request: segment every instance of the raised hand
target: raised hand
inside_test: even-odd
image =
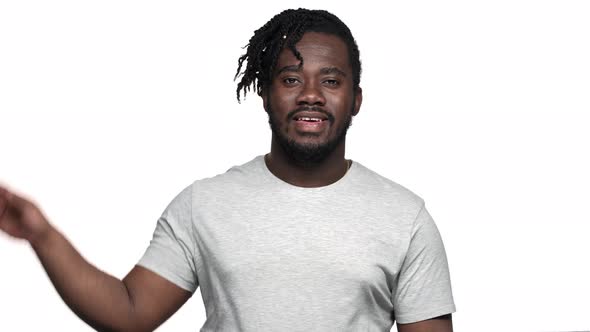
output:
[[[0,230],[14,237],[27,240],[32,243],[43,237],[44,234],[49,230],[51,226],[38,207],[28,200],[15,194],[0,185]]]

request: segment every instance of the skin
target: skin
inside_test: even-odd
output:
[[[453,332],[452,322],[452,318],[451,314],[449,314],[426,320],[418,322],[407,324],[397,324],[398,332]]]
[[[283,50],[279,56],[271,86],[262,95],[265,110],[272,113],[281,132],[285,135],[301,144],[320,144],[335,138],[339,127],[343,126],[348,115],[358,115],[362,101],[362,89],[353,90],[352,69],[347,56],[347,45],[337,36],[320,33],[309,32],[295,45],[304,59],[304,65],[298,69],[299,60],[288,50]],[[345,141],[341,142],[330,155],[320,163],[312,165],[303,165],[293,161],[285,152],[280,145],[275,134],[273,133],[270,152],[266,159],[269,170],[276,176],[286,182],[301,187],[316,187],[328,185],[335,182],[345,174],[348,168],[348,164],[344,157],[345,153]],[[325,130],[314,136],[299,132],[294,121],[287,116],[292,111],[302,106],[313,106],[320,107],[333,116],[334,121],[328,124]]]
[[[101,271],[84,259],[72,245],[46,218],[38,207],[30,201],[0,186],[0,230],[14,237],[27,240],[33,248],[59,295],[75,314],[95,329],[102,331],[152,331],[174,313],[190,298],[191,294],[156,274],[136,265],[123,280],[114,277]]]
[[[46,218],[36,204],[0,186],[0,230],[12,236],[29,242],[62,299],[80,318],[96,329],[102,331],[152,331],[174,313],[191,297],[191,293],[177,286],[147,269],[136,266],[122,280],[103,272],[84,259],[72,245]],[[262,95],[266,111],[272,113],[280,133],[302,144],[322,144],[336,137],[338,132],[346,125],[347,118],[358,114],[362,101],[362,90],[353,88],[351,67],[348,60],[346,44],[336,36],[318,33],[306,33],[296,46],[305,62],[301,68],[295,69],[299,62],[290,51],[283,51],[280,55],[272,84]],[[271,172],[284,181],[296,186],[307,187],[325,186],[337,181],[347,172],[348,165],[345,159],[345,141],[340,142],[333,151],[320,162],[309,165],[295,162],[282,148],[273,133],[270,152],[267,156],[266,162]],[[312,106],[319,107],[333,116],[333,120],[311,135],[300,127],[286,115],[301,106]],[[409,324],[398,324],[398,332],[453,331],[450,314],[420,322]]]

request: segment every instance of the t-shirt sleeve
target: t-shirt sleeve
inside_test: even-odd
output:
[[[137,264],[154,272],[182,288],[191,292],[196,291],[198,284],[196,264],[196,246],[192,232],[192,186],[189,186],[174,198],[159,218],[151,241],[146,251]]]
[[[397,284],[392,294],[392,300],[394,305],[395,317],[398,323],[406,324],[420,321],[455,312],[455,307],[451,287],[447,258],[440,234],[432,218],[423,204],[413,224],[408,250],[400,270]]]

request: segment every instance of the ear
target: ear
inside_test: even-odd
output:
[[[354,98],[354,107],[352,115],[355,116],[359,113],[362,102],[363,97],[362,96],[362,88],[359,86],[356,90]]]

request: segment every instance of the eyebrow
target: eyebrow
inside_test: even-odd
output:
[[[320,73],[325,75],[334,74],[344,77],[346,77],[347,76],[345,72],[336,67],[325,67],[320,70]]]
[[[348,76],[345,72],[336,67],[325,67],[320,69],[320,73],[324,75],[335,74],[344,77]],[[280,75],[281,73],[288,72],[299,72],[302,68],[298,65],[290,65],[281,68],[278,70],[277,75]]]
[[[277,72],[277,75],[280,75],[281,73],[288,72],[296,72],[300,71],[300,66],[298,65],[291,65],[280,68]]]

